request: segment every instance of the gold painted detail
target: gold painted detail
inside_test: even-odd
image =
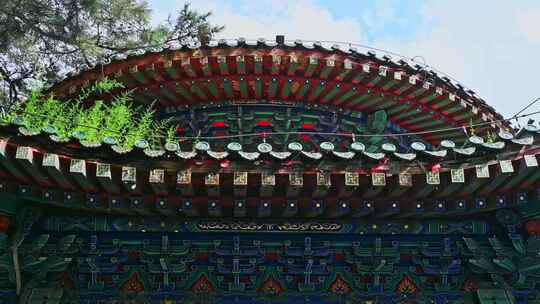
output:
[[[301,232],[310,231],[338,231],[342,229],[342,224],[336,223],[325,223],[313,222],[291,223],[287,222],[281,223],[266,223],[244,222],[236,222],[204,221],[198,223],[197,227],[202,230],[223,231],[267,231],[278,232],[282,231],[291,232],[297,231]]]

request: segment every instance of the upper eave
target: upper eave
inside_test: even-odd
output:
[[[183,46],[177,49],[165,49],[116,58],[113,62],[86,70],[76,75],[71,75],[51,88],[56,95],[68,99],[74,96],[82,88],[104,77],[114,78],[124,82],[126,89],[133,89],[137,100],[143,103],[157,102],[156,107],[166,110],[181,105],[215,103],[225,100],[278,100],[318,104],[368,112],[386,110],[390,121],[409,131],[420,132],[437,129],[454,128],[485,122],[484,129],[508,129],[509,125],[500,114],[470,91],[431,70],[418,65],[413,66],[402,60],[396,62],[387,56],[379,57],[373,53],[363,54],[352,48],[345,50],[338,47],[326,48],[320,44],[308,45],[300,42],[277,44],[260,40],[252,44],[240,39],[232,44],[222,41],[216,44],[197,47]],[[443,132],[436,134],[428,134],[421,136],[426,142],[437,144],[445,138]],[[458,142],[467,139],[464,134],[452,139]]]

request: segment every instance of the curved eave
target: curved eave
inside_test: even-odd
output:
[[[427,73],[404,62],[396,63],[387,58],[381,59],[375,56],[361,54],[353,50],[345,51],[335,48],[330,50],[317,46],[309,48],[301,44],[279,46],[262,43],[255,45],[244,44],[233,46],[223,44],[198,48],[183,47],[176,50],[166,50],[131,56],[85,71],[78,75],[69,77],[50,89],[64,99],[74,95],[83,87],[103,77],[115,78],[123,82],[127,89],[133,89],[139,102],[148,103],[156,99],[158,108],[167,110],[179,105],[201,104],[226,100],[246,101],[253,100],[278,100],[310,103],[371,112],[382,109],[386,110],[390,121],[410,131],[421,131],[466,126],[472,121],[476,123],[499,120],[503,117],[482,101],[456,85],[434,73]],[[436,144],[444,137],[443,133],[424,136],[424,140]],[[457,132],[453,139],[458,142],[465,139],[465,135]],[[506,123],[496,122],[490,127],[509,127]]]
[[[20,146],[29,146],[75,158],[89,159],[106,162],[130,164],[145,164],[145,167],[158,166],[172,168],[191,167],[194,163],[207,161],[216,162],[227,160],[242,163],[242,167],[256,167],[255,161],[272,161],[277,166],[287,161],[303,162],[305,167],[317,167],[320,162],[325,162],[325,166],[332,170],[343,168],[351,168],[369,171],[371,167],[386,160],[391,160],[403,166],[412,167],[419,163],[426,165],[437,163],[445,163],[457,168],[463,164],[478,163],[501,159],[510,159],[526,150],[536,149],[540,143],[540,130],[532,125],[528,125],[516,134],[501,132],[490,142],[478,136],[470,136],[462,146],[444,137],[439,146],[428,146],[420,142],[413,142],[408,146],[394,144],[386,140],[368,151],[360,138],[346,147],[336,147],[330,142],[321,142],[318,147],[311,145],[308,151],[301,143],[293,142],[281,148],[269,142],[246,146],[232,140],[225,146],[211,142],[201,141],[194,145],[191,141],[184,144],[170,143],[160,147],[137,146],[130,149],[124,149],[113,144],[101,143],[86,143],[73,138],[67,142],[54,141],[55,136],[44,132],[30,133],[25,128],[12,125],[0,127],[0,138],[9,138],[10,142]]]

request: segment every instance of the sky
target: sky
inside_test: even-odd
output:
[[[521,108],[540,95],[540,63],[536,57],[540,52],[540,0],[513,0],[448,0],[444,1],[398,0],[191,0],[191,6],[201,12],[213,12],[210,21],[215,24],[224,25],[226,29],[215,38],[239,38],[254,39],[262,37],[272,41],[277,34],[284,34],[287,40],[328,40],[355,43],[392,51],[408,57],[415,57],[455,78],[461,83],[474,91],[506,117],[510,117]],[[180,9],[186,1],[180,0],[147,0],[155,23],[163,20]],[[540,111],[540,101],[530,111]]]

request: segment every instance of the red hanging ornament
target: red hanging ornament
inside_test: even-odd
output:
[[[306,134],[300,134],[300,136],[301,140],[306,141],[310,141],[310,136]]]
[[[226,125],[224,121],[215,121],[217,122],[213,122],[211,126],[215,128],[219,128],[226,127]]]
[[[437,164],[432,165],[431,170],[431,172],[439,172],[442,166],[440,163],[435,163]]]
[[[267,127],[272,126],[271,122],[267,120],[260,120],[259,122],[258,120],[257,126],[262,127]]]
[[[220,162],[220,167],[224,168],[228,168],[230,164],[230,161],[228,160],[224,160]]]

